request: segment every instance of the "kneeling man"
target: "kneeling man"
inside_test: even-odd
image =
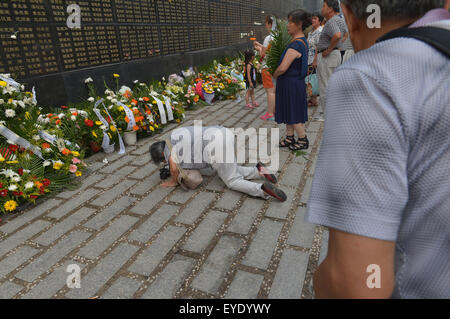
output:
[[[215,170],[228,188],[256,197],[267,199],[271,197],[283,202],[287,199],[286,194],[275,186],[277,182],[275,175],[269,173],[262,163],[258,163],[255,167],[238,166],[234,152],[234,142],[235,134],[230,130],[222,126],[213,126],[209,127],[193,126],[175,129],[171,134],[170,138],[165,141],[155,142],[150,148],[150,152],[153,162],[157,165],[164,164],[169,166],[171,178],[161,185],[164,187],[174,187],[179,184],[185,186],[180,177],[180,170],[194,170],[202,172],[208,169]],[[262,184],[249,181],[260,177],[264,177],[269,181]]]

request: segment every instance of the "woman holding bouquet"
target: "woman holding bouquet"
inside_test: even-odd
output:
[[[272,76],[277,80],[276,93],[276,106],[275,119],[278,124],[287,124],[287,136],[280,141],[280,147],[289,147],[290,150],[295,151],[301,150],[309,148],[309,141],[306,135],[305,124],[308,118],[307,105],[307,97],[305,80],[308,70],[308,50],[307,40],[303,32],[307,27],[311,25],[311,15],[303,10],[294,10],[288,16],[289,21],[288,26],[288,32],[291,36],[292,40],[282,55],[279,66]],[[298,135],[298,140],[295,139],[294,130]]]

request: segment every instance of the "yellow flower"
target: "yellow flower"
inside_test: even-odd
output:
[[[97,134],[93,131],[92,134],[95,138],[98,138]]]
[[[150,130],[152,131],[156,131],[155,130],[153,126],[150,126]]]
[[[9,201],[4,204],[4,208],[8,211],[14,211],[16,209],[17,205],[18,204],[14,201],[13,200]]]
[[[31,116],[29,112],[27,111],[25,114],[26,119],[29,120],[31,119]]]
[[[0,86],[5,87],[7,86],[7,83],[4,81],[0,81]]]
[[[112,139],[112,135],[108,132],[108,137],[109,135],[110,139]]]
[[[78,177],[81,177],[82,176],[82,172],[78,171],[74,174]]]
[[[4,162],[5,160],[5,158],[1,156],[0,157],[0,162]]]
[[[8,161],[5,163],[10,164],[16,164],[19,162],[16,160],[12,161]]]
[[[124,111],[124,109],[121,105],[118,109],[120,110],[118,111]]]
[[[54,169],[57,170],[61,169],[61,168],[63,165],[63,163],[59,161],[57,162],[55,162],[53,166]]]
[[[80,154],[78,152],[74,151],[72,151],[72,154],[76,157],[78,157]]]
[[[112,126],[111,124],[110,129],[112,132],[116,132],[116,129],[113,124]]]
[[[100,121],[96,121],[96,123],[95,121],[96,125],[100,126],[100,125],[104,124]]]
[[[159,128],[159,126],[157,124],[153,125],[157,128]]]
[[[113,74],[114,78],[118,78],[121,76],[118,74]]]
[[[152,104],[156,104],[158,103],[154,100],[153,99]]]

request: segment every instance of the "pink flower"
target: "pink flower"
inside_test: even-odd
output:
[[[69,170],[71,173],[76,173],[76,172],[78,169],[76,165],[70,165]]]
[[[73,164],[79,164],[82,162],[77,158],[73,158],[72,160]]]

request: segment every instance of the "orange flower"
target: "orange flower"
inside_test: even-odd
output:
[[[36,181],[35,184],[35,186],[39,189],[44,185],[40,182]]]
[[[71,154],[71,151],[69,149],[65,148],[61,151],[62,153],[62,154],[66,156]]]
[[[74,116],[78,116],[78,113],[77,112],[73,112],[72,115]]]
[[[125,122],[128,123],[130,122],[130,120],[126,115],[125,120]]]
[[[194,97],[194,101],[196,104],[199,100],[199,97],[197,96]]]
[[[131,97],[131,93],[128,89],[123,95],[125,97],[129,99]]]
[[[134,127],[133,125],[133,131],[138,131],[139,130],[139,126],[135,125]]]
[[[57,125],[59,125],[61,122],[62,121],[58,119],[55,123]]]
[[[134,99],[133,99],[131,103],[136,106],[138,103],[138,101]]]
[[[46,143],[43,143],[42,146],[43,149],[47,149],[51,147],[50,144]]]
[[[52,114],[48,114],[47,117],[50,118],[54,115]]]
[[[150,100],[151,99],[147,97],[143,97],[143,99],[145,102],[149,102]]]

